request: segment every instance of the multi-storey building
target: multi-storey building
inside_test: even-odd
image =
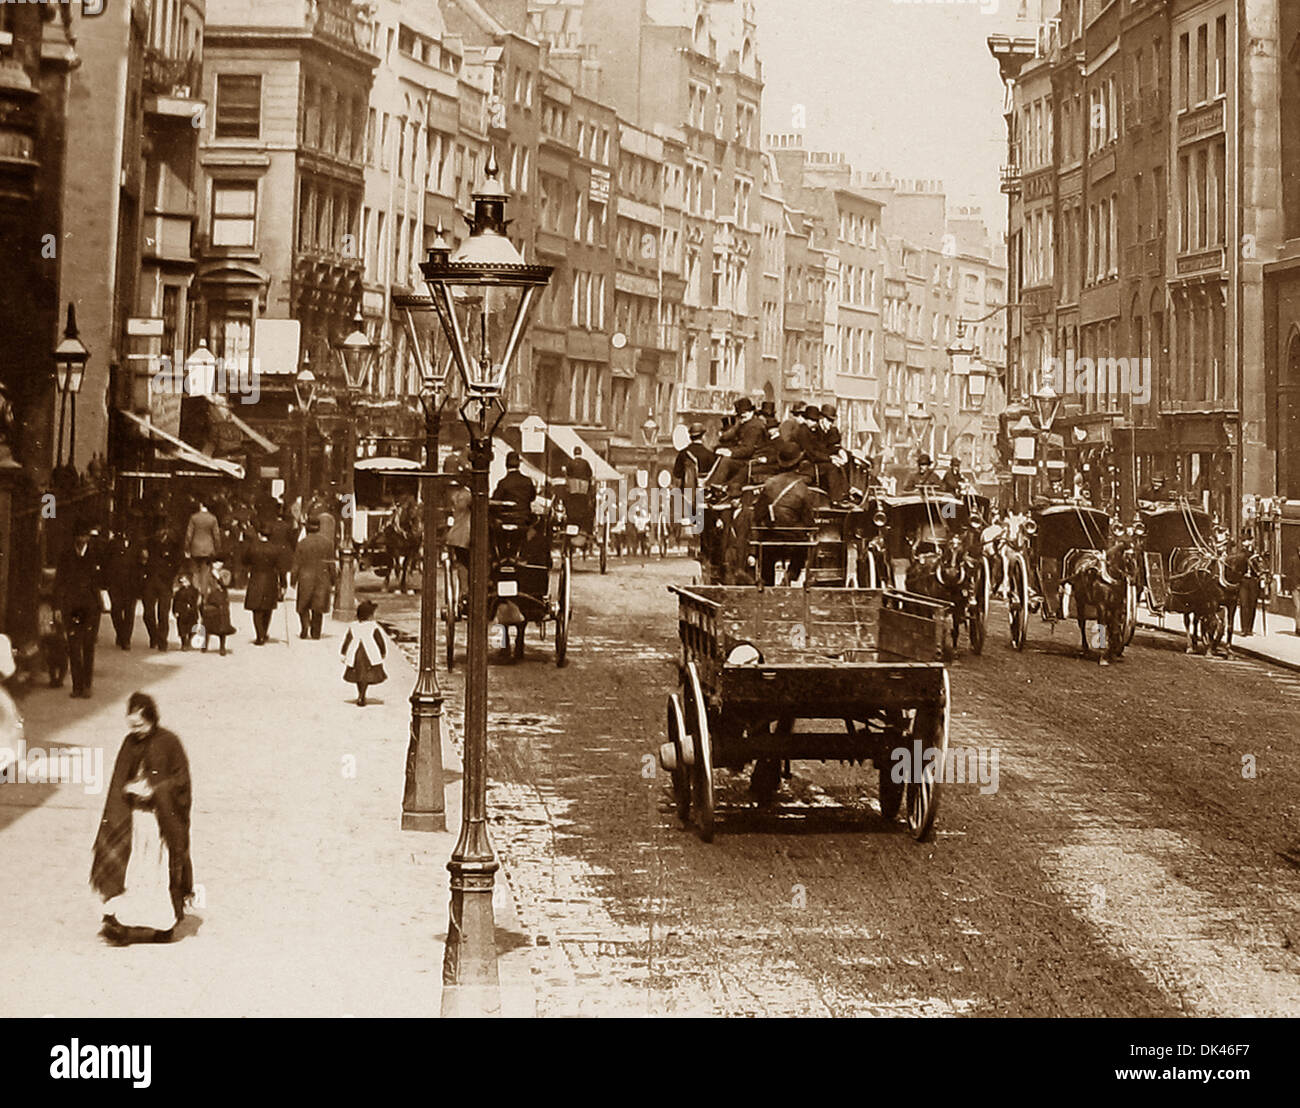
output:
[[[355,9],[339,0],[323,0],[309,5],[296,0],[209,0],[204,38],[204,98],[208,105],[199,142],[204,194],[200,217],[201,249],[197,277],[201,298],[193,328],[217,358],[252,369],[259,376],[261,400],[249,409],[249,421],[277,442],[293,443],[297,432],[289,411],[294,378],[306,354],[318,378],[330,381],[338,370],[332,347],[353,327],[352,320],[362,301],[361,216],[365,202],[368,102],[373,70],[380,60],[370,52],[370,33]],[[319,483],[343,482],[347,460],[337,455]],[[298,477],[287,458],[279,464],[282,478]]]
[[[847,442],[857,445],[880,431],[879,368],[882,363],[883,332],[881,321],[883,270],[880,239],[883,204],[853,180],[852,168],[843,154],[805,150],[801,135],[768,135],[768,148],[775,160],[789,202],[810,216],[811,247],[836,255],[833,283],[822,262],[817,286],[824,324],[833,301],[835,318],[821,387],[839,402],[841,432]],[[788,299],[788,309],[798,316],[801,305],[810,299],[806,282],[795,301]]]
[[[733,399],[757,385],[761,283],[757,270],[761,228],[761,172],[758,119],[762,88],[752,5],[704,0],[588,0],[582,5],[532,0],[533,27],[561,47],[583,46],[601,69],[600,94],[628,124],[669,140],[680,132],[683,209],[681,239],[684,298],[681,321],[683,357],[677,412],[681,420],[714,419],[730,411]]]
[[[425,292],[418,267],[439,224],[453,237],[459,230],[457,194],[480,163],[481,151],[476,143],[460,182],[456,177],[457,150],[466,148],[460,117],[462,97],[473,99],[471,89],[462,89],[460,40],[445,34],[439,7],[392,0],[381,0],[370,28],[369,49],[380,61],[370,94],[366,123],[365,194],[361,215],[359,252],[363,262],[363,309],[370,335],[380,344],[371,391],[382,406],[372,413],[363,450],[390,453],[411,449],[418,434],[416,398],[420,386],[408,351],[400,313],[393,311],[393,295]]]
[[[0,147],[6,154],[0,162],[0,255],[5,258],[7,279],[0,284],[0,324],[6,339],[0,346],[0,630],[19,643],[35,629],[35,603],[43,550],[41,493],[49,489],[56,458],[57,396],[52,355],[64,322],[63,309],[70,297],[63,287],[65,239],[65,148],[70,105],[69,72],[78,62],[70,31],[74,24],[70,5],[59,9],[63,18],[46,21],[43,8],[32,5],[3,5],[0,16]],[[87,343],[93,357],[87,369],[89,386],[106,387],[111,354],[107,347],[96,348]],[[101,273],[96,301],[104,299],[105,283]],[[82,109],[88,94],[83,89],[77,98]],[[82,319],[92,306],[78,303]]]
[[[1241,491],[1271,491],[1275,470],[1264,401],[1262,262],[1279,238],[1275,200],[1278,132],[1268,107],[1277,91],[1276,67],[1251,45],[1275,37],[1280,6],[1272,0],[1181,0],[1173,3],[1139,0],[1101,6],[1077,0],[1043,1],[1037,39],[989,39],[1008,88],[1010,235],[1013,280],[1009,298],[1022,304],[1008,336],[1011,383],[1022,399],[1040,386],[1053,359],[1067,460],[1090,478],[1094,495],[1132,509],[1134,491],[1159,472],[1235,527]],[[1052,173],[1040,172],[1046,154]]]

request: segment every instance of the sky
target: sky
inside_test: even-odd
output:
[[[999,170],[1006,157],[1002,82],[985,40],[991,34],[1033,34],[1033,27],[1015,20],[1020,0],[756,0],[759,53],[765,80],[763,115],[765,132],[790,131],[796,105],[804,106],[806,148],[844,152],[857,171],[889,171],[896,177],[940,178],[946,186],[949,207],[978,203],[995,238],[1006,230],[1006,197],[1000,192]]]

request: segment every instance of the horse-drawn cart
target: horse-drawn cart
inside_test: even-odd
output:
[[[679,817],[685,823],[692,819],[704,841],[712,841],[715,818],[715,771],[756,763],[755,782],[767,781],[767,800],[779,785],[781,765],[795,759],[871,761],[878,772],[881,813],[891,821],[904,803],[908,827],[918,840],[932,833],[948,733],[950,704],[949,678],[941,658],[945,623],[943,605],[883,590],[828,588],[771,588],[699,586],[671,589],[679,597],[679,631],[682,644],[681,690],[668,698],[668,741],[660,747],[660,763],[670,772]]]

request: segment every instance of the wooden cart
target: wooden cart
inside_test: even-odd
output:
[[[805,759],[873,762],[879,774],[881,814],[891,821],[904,803],[908,825],[917,840],[932,834],[943,756],[947,749],[950,699],[948,674],[942,661],[946,606],[892,590],[825,588],[756,588],[741,586],[671,587],[679,599],[679,631],[682,644],[681,690],[668,698],[668,741],[660,747],[660,763],[670,772],[679,816],[684,824],[692,820],[706,843],[714,834],[714,770],[740,770],[750,763]]]

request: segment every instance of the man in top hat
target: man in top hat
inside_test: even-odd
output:
[[[719,454],[724,456],[716,468],[712,480],[714,485],[725,485],[729,496],[738,495],[744,485],[749,463],[767,435],[765,421],[757,417],[752,401],[745,396],[735,400],[736,421],[719,436]]]
[[[837,414],[835,407],[829,403],[821,406],[814,431],[814,438],[821,450],[827,457],[827,461],[821,464],[821,477],[832,503],[841,503],[848,494],[848,482],[840,459],[843,455],[843,449],[841,432],[835,425]]]
[[[526,509],[530,508],[533,501],[537,496],[537,490],[533,481],[521,473],[521,457],[516,451],[509,451],[506,460],[506,473],[492,493],[492,500],[512,501]]]
[[[66,629],[73,698],[90,698],[92,690],[95,648],[102,609],[100,590],[103,584],[100,553],[92,540],[91,527],[83,523],[77,527],[73,544],[65,550],[58,563],[54,587],[55,602]]]
[[[755,523],[760,526],[794,527],[803,526],[812,527],[815,521],[815,498],[800,470],[804,452],[794,443],[780,443],[777,455],[778,472],[764,483],[755,511]],[[803,549],[791,551],[787,578],[793,580],[803,571],[806,553]],[[775,552],[764,551],[763,578],[766,584],[774,583],[775,567]]]
[[[946,491],[954,496],[961,495],[968,491],[968,479],[962,470],[960,458],[954,456],[951,460],[947,474],[943,478],[943,486]]]
[[[909,476],[904,485],[904,491],[914,491],[925,488],[937,488],[942,487],[943,482],[933,467],[932,459],[928,453],[921,452],[917,460],[917,471]]]
[[[673,469],[673,481],[675,486],[683,489],[694,488],[703,482],[715,464],[716,456],[704,443],[705,428],[703,424],[696,422],[689,426],[689,443],[684,449],[678,452]]]

